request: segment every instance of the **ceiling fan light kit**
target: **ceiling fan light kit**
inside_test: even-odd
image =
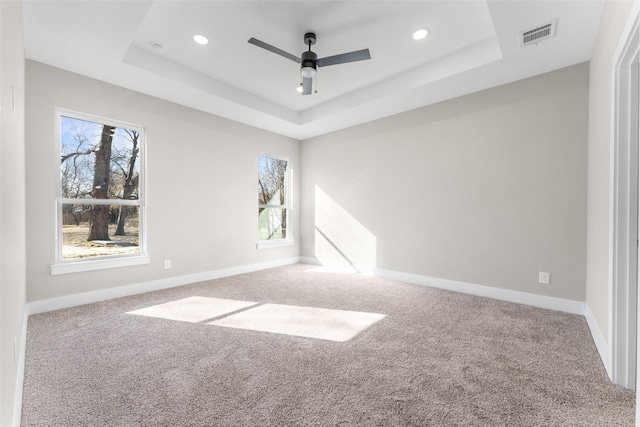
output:
[[[269,51],[301,64],[302,88],[302,95],[308,95],[312,93],[313,80],[317,74],[317,67],[327,66],[372,59],[368,49],[351,52],[318,59],[317,54],[311,51],[311,46],[316,43],[316,37],[315,33],[310,32],[305,34],[303,39],[309,50],[302,53],[300,58],[273,46],[252,37],[248,42]]]
[[[313,78],[316,74],[316,68],[312,65],[308,66],[303,66],[301,69],[301,74],[303,78]]]
[[[303,78],[311,78],[315,77],[317,69],[317,64],[316,66],[317,59],[317,55],[310,50],[311,42],[309,45],[309,51],[303,52],[301,60],[301,74]],[[306,41],[306,35],[305,38]]]

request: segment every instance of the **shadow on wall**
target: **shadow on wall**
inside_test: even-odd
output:
[[[371,274],[376,267],[377,251],[377,240],[375,236],[343,208],[317,186],[315,186],[315,255],[322,265],[342,268],[360,273],[366,273]]]

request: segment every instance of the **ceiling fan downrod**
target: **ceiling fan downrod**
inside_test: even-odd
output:
[[[317,54],[311,51],[311,46],[316,43],[316,37],[315,33],[306,33],[304,36],[304,41],[308,46],[308,51],[302,53],[301,58],[301,74],[303,78],[312,78],[316,75],[317,69]]]

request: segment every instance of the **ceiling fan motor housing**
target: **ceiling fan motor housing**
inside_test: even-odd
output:
[[[302,53],[301,58],[301,68],[303,76],[308,77],[313,77],[304,75],[307,74],[305,69],[310,68],[314,70],[313,73],[315,76],[315,70],[317,70],[317,64],[316,66],[317,58],[317,54],[311,51],[307,51]]]
[[[317,54],[311,51],[306,51],[302,53],[301,57],[301,61],[302,67],[307,67],[305,66],[316,68],[317,56]]]

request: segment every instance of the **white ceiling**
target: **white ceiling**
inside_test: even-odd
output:
[[[604,4],[604,0],[396,1],[239,1],[171,1],[23,0],[26,54],[27,58],[295,138],[304,139],[589,60],[597,33]],[[372,60],[319,68],[316,93],[305,97],[294,90],[300,83],[299,64],[248,43],[251,36],[298,56],[306,49],[302,36],[311,30],[317,34],[317,42],[311,49],[321,57],[369,48]],[[521,49],[519,33],[557,18],[557,37]],[[425,40],[413,41],[412,32],[422,27],[430,29],[431,33]],[[195,44],[192,37],[197,32],[206,35],[210,42],[205,47]],[[165,49],[157,53],[150,44],[159,42]]]

